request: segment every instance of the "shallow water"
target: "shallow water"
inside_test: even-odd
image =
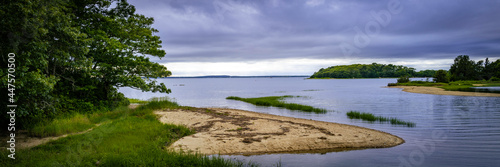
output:
[[[404,92],[397,88],[385,88],[388,82],[396,82],[396,79],[348,79],[326,80],[312,80],[300,78],[173,78],[159,80],[172,89],[172,94],[167,94],[144,92],[129,88],[121,88],[120,92],[124,93],[126,97],[144,99],[166,96],[173,98],[181,105],[200,107],[224,107],[240,109],[285,116],[341,123],[365,127],[383,131],[396,135],[405,139],[406,143],[392,148],[370,149],[323,153],[279,154],[256,155],[250,156],[222,156],[230,158],[258,163],[264,166],[273,166],[279,162],[284,166],[497,166],[500,162],[500,115],[500,97],[472,97],[418,94]],[[287,99],[287,101],[309,105],[330,110],[327,114],[304,113],[271,107],[259,107],[239,101],[228,100],[224,97],[231,96],[249,97],[276,96],[281,95],[306,96],[299,98]],[[349,120],[345,114],[351,110],[372,113],[377,116],[396,117],[402,120],[416,122],[416,127],[412,128],[388,124],[372,123],[359,120]]]

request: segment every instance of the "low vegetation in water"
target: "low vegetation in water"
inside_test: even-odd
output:
[[[446,83],[440,83],[421,81],[410,81],[412,82],[402,83],[389,83],[388,86],[424,86],[437,87],[442,88],[448,91],[456,91],[477,92],[483,92],[496,93],[500,93],[500,91],[486,91],[478,89],[474,89],[474,87],[496,87],[500,86],[500,82],[498,81],[457,81]]]
[[[174,102],[160,100],[150,102],[135,109],[130,109],[125,106],[109,112],[84,115],[74,115],[73,117],[61,118],[57,118],[53,121],[32,132],[37,136],[56,135],[60,133],[49,129],[55,129],[62,128],[66,126],[76,126],[83,128],[87,128],[94,127],[94,129],[88,132],[76,135],[72,135],[29,149],[20,149],[16,150],[16,160],[8,158],[9,150],[4,150],[0,151],[0,163],[4,166],[218,166],[254,166],[254,164],[247,164],[230,160],[215,156],[208,156],[185,152],[173,152],[165,148],[182,137],[193,134],[195,132],[183,126],[164,124],[158,121],[156,116],[152,111],[159,109],[170,108],[177,108],[188,109],[188,107],[183,107]],[[95,126],[98,122],[101,126]]]
[[[270,96],[266,97],[250,98],[243,98],[234,96],[230,96],[225,99],[236,100],[237,100],[253,104],[259,106],[270,106],[283,108],[300,111],[307,112],[321,113],[325,113],[328,111],[325,109],[317,108],[310,106],[300,104],[283,102],[282,100],[285,98],[289,98],[296,97],[298,96],[293,96],[288,95],[284,96]]]
[[[351,111],[347,113],[347,116],[351,119],[360,119],[372,122],[376,121],[381,122],[389,122],[394,125],[404,125],[408,127],[415,127],[416,125],[416,124],[412,122],[408,122],[400,120],[396,118],[390,118],[378,116],[374,116],[373,114],[369,113],[360,112],[356,111]]]

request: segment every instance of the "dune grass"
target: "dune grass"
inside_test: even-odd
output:
[[[289,98],[296,97],[298,96],[293,96],[288,95],[284,96],[272,96],[253,98],[243,98],[234,96],[230,96],[225,99],[236,100],[237,100],[253,104],[259,106],[270,106],[283,108],[300,111],[307,112],[321,113],[325,113],[328,111],[325,109],[317,108],[310,106],[300,104],[292,103],[288,103],[281,101],[285,98]]]
[[[31,129],[28,130],[28,135],[35,137],[40,137],[57,136],[65,134],[84,131],[95,126],[94,123],[91,122],[87,116],[80,114],[72,114],[74,115],[54,119],[54,120],[48,122],[44,122],[40,123],[36,126]]]
[[[369,113],[363,113],[356,111],[351,111],[347,113],[347,116],[351,119],[360,119],[372,122],[376,121],[381,122],[389,122],[394,125],[404,125],[408,127],[415,127],[416,125],[416,124],[412,122],[408,122],[400,120],[396,118],[390,118],[378,116],[374,116],[373,114]]]
[[[145,104],[149,101],[146,101],[138,99],[130,98],[126,98],[128,99],[130,103],[143,104]]]
[[[107,113],[91,114],[86,116],[82,115],[78,115],[68,120],[80,120],[86,123],[100,123],[101,125],[88,132],[77,135],[71,135],[67,137],[28,149],[20,149],[16,150],[16,159],[14,160],[7,157],[8,150],[4,150],[0,151],[0,163],[3,166],[254,166],[254,164],[246,164],[225,159],[215,156],[210,157],[208,156],[185,152],[174,152],[165,148],[180,138],[194,133],[194,131],[182,126],[167,124],[163,124],[158,121],[156,116],[152,111],[157,109],[170,108],[181,108],[174,102],[158,100],[160,101],[152,101],[135,109],[130,109],[123,107]],[[62,126],[69,123],[62,121],[51,123],[55,126]]]

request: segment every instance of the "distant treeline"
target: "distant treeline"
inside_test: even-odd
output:
[[[416,72],[415,68],[407,67],[406,66],[389,64],[388,65],[382,64],[373,63],[371,64],[360,64],[344,65],[332,66],[325,69],[321,69],[313,74],[310,78],[368,78],[391,77],[399,77],[403,76],[416,77],[432,77],[437,72],[434,70],[427,70]]]

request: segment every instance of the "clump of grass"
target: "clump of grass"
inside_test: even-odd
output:
[[[6,156],[11,153],[7,150],[0,151],[0,163],[4,166],[218,166],[254,166],[254,164],[245,164],[241,162],[234,161],[215,156],[211,157],[194,153],[186,152],[175,152],[165,148],[177,140],[185,136],[193,134],[195,132],[187,127],[162,123],[153,117],[152,111],[164,108],[185,108],[174,102],[158,100],[160,101],[152,101],[135,109],[131,109],[123,107],[108,113],[86,115],[77,115],[66,120],[52,123],[58,126],[69,126],[70,122],[86,122],[86,123],[107,121],[91,131],[82,134],[69,136],[29,149],[24,149],[16,150],[16,160],[14,161]]]
[[[284,96],[272,96],[253,98],[243,98],[234,96],[230,96],[225,99],[236,100],[237,100],[253,104],[259,106],[270,106],[284,108],[292,110],[302,111],[307,112],[321,113],[325,113],[328,111],[325,109],[317,108],[310,106],[300,104],[292,103],[287,103],[282,101],[284,98],[299,97],[301,96],[293,96],[288,95]]]
[[[59,136],[65,134],[84,131],[95,126],[88,118],[87,116],[80,114],[77,113],[70,116],[58,118],[54,119],[49,122],[43,122],[37,125],[31,129],[30,128],[28,132],[29,136],[38,137]]]
[[[382,122],[390,122],[391,124],[398,125],[404,125],[408,127],[415,127],[416,125],[416,124],[412,122],[408,122],[400,120],[396,118],[390,118],[378,116],[376,116],[370,113],[363,113],[356,111],[351,111],[347,113],[347,116],[351,119],[360,119],[373,122],[375,121]]]
[[[130,110],[128,107],[129,106],[121,106],[119,107],[118,107],[112,111],[105,112],[95,113],[88,115],[88,117],[91,122],[96,124],[101,123],[108,121],[115,120],[117,119],[128,115]]]
[[[319,89],[308,89],[306,90],[302,90],[305,91],[322,91]]]

